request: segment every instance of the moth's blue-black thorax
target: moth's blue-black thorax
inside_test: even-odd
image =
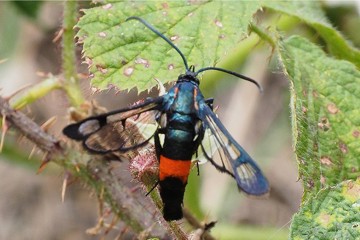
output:
[[[199,119],[197,115],[198,109],[198,101],[205,101],[199,89],[198,83],[190,79],[186,79],[186,76],[179,79],[177,82],[169,91],[164,102],[166,104],[165,109],[167,120],[165,139],[163,154],[171,159],[190,160],[194,152],[194,139],[197,133],[195,131],[195,127]]]

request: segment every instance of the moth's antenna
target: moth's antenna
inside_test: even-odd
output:
[[[192,66],[189,68],[187,61],[184,55],[180,50],[180,49],[173,44],[170,40],[157,30],[150,24],[143,19],[139,17],[135,16],[132,16],[128,18],[127,17],[126,21],[132,20],[136,20],[141,22],[143,24],[149,29],[157,35],[163,39],[177,51],[180,55],[184,63],[187,72],[194,72],[194,67]],[[194,76],[196,76],[201,72],[207,71],[210,70],[214,70],[224,72],[242,79],[253,83],[257,86],[260,92],[264,91],[263,90],[260,84],[256,81],[248,77],[238,73],[224,69],[215,67],[206,67],[201,69],[194,73]]]
[[[213,67],[206,67],[199,69],[196,73],[195,71],[195,76],[196,76],[201,72],[203,72],[209,70],[214,70],[227,73],[231,75],[235,76],[244,80],[254,83],[262,94],[263,90],[261,86],[257,81],[246,76],[232,71],[221,68]]]
[[[177,51],[180,55],[184,63],[186,70],[189,71],[189,69],[187,61],[185,57],[181,51],[180,51],[178,47],[177,47],[167,38],[161,33],[157,30],[151,25],[143,19],[139,17],[135,16],[132,16],[128,18],[127,17],[126,21],[133,20],[137,20],[144,24],[145,26],[157,35],[163,39]]]

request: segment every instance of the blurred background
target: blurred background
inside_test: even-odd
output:
[[[228,231],[237,231],[245,235],[249,232],[256,239],[287,239],[287,230],[290,224],[292,215],[297,211],[301,201],[302,187],[297,174],[297,165],[292,147],[291,123],[289,109],[288,83],[269,47],[256,47],[245,61],[239,62],[235,69],[243,74],[258,80],[265,90],[261,95],[253,85],[227,76],[219,75],[219,80],[206,82],[206,74],[201,83],[205,97],[215,97],[215,105],[219,106],[218,115],[231,134],[250,154],[260,166],[271,184],[271,193],[268,198],[260,199],[245,196],[238,192],[235,181],[226,175],[219,173],[210,163],[200,167],[200,177],[195,171],[191,174],[185,197],[185,206],[193,211],[195,215],[207,221],[218,220],[218,224],[213,231],[215,236],[226,240]],[[0,239],[97,239],[101,237],[86,235],[86,230],[95,226],[98,218],[98,202],[90,187],[78,180],[68,187],[64,203],[60,200],[64,169],[52,163],[40,174],[36,174],[43,155],[37,152],[30,157],[33,145],[12,131],[5,136],[5,144],[0,157]],[[1,1],[0,6],[0,80],[1,96],[9,97],[21,88],[41,81],[43,73],[59,74],[61,70],[61,41],[53,41],[61,28],[63,3],[59,2],[35,1]],[[69,122],[66,116],[68,105],[65,95],[60,91],[55,91],[25,108],[24,112],[40,125],[55,115],[56,121],[49,131],[62,140],[61,130]],[[359,2],[330,1],[324,3],[324,9],[335,27],[356,45],[360,45],[360,32],[355,30],[360,26],[359,13]],[[89,81],[86,77],[82,80],[82,89],[87,99],[97,99],[101,105],[111,109],[120,108],[146,96],[135,91],[117,93],[110,91],[93,95],[90,90]],[[78,70],[86,75],[88,70],[80,61],[81,46],[78,46],[79,63]],[[257,228],[270,233],[264,238],[256,237]],[[311,34],[310,30],[299,24],[295,31]],[[87,7],[88,2],[81,2],[82,7]],[[259,19],[268,12],[259,13]],[[157,94],[156,90],[149,94]]]

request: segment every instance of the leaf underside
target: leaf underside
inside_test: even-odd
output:
[[[329,187],[320,191],[317,195],[311,198],[303,205],[301,209],[294,217],[292,222],[290,235],[292,240],[316,240],[341,239],[354,240],[359,239],[360,233],[360,220],[359,216],[360,208],[360,178],[356,181],[346,181],[334,187]]]
[[[283,42],[280,52],[282,62],[291,81],[293,132],[295,141],[295,149],[299,166],[300,176],[304,183],[305,199],[309,197],[309,193],[317,193],[322,187],[333,186],[345,180],[351,179],[355,180],[360,174],[360,90],[360,73],[355,66],[346,61],[336,60],[327,56],[321,49],[303,38],[295,36]]]

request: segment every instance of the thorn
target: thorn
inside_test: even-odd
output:
[[[162,95],[166,94],[166,90],[164,86],[160,80],[156,78],[154,78],[155,80],[158,84],[159,92],[159,96],[163,96]]]
[[[40,126],[45,132],[47,132],[51,125],[56,121],[56,117],[54,117],[56,116],[52,117],[49,119],[44,123]],[[33,155],[36,149],[36,144],[32,149],[29,155],[28,159],[30,159]]]
[[[37,172],[37,174],[39,174],[45,169],[46,165],[50,162],[50,158],[49,158],[47,153],[46,153],[39,168]]]
[[[104,207],[103,202],[104,188],[101,188],[100,192],[98,196],[98,213],[99,217],[96,226],[93,227],[86,230],[86,233],[91,235],[95,235],[99,234],[101,230],[104,225],[104,215],[103,211]]]
[[[98,235],[101,231],[102,228],[104,224],[104,219],[101,217],[98,221],[96,225],[96,226],[93,227],[86,230],[86,233],[90,235]]]
[[[23,135],[19,136],[18,136],[17,140],[17,144],[20,146],[22,146],[23,143],[21,143],[26,141],[26,137]]]
[[[117,240],[123,239],[123,236],[129,231],[129,227],[127,226],[125,226],[119,233],[116,239]]]
[[[57,119],[57,118],[58,117],[54,116],[50,118],[44,123],[40,126],[42,130],[43,129],[46,133],[50,127],[54,124]]]
[[[67,185],[69,177],[70,176],[68,171],[67,170],[64,174],[64,177],[62,187],[61,198],[63,204],[64,202],[66,191]]]
[[[105,236],[106,235],[113,229],[115,225],[118,221],[119,220],[119,216],[115,215],[114,215],[111,222],[107,227],[104,232]]]
[[[58,40],[59,42],[59,40],[62,36],[64,32],[64,28],[61,28],[56,34],[56,35],[52,41],[54,43],[56,43]]]
[[[36,145],[34,145],[28,157],[28,160],[31,159],[36,149]]]
[[[9,128],[8,124],[6,122],[6,115],[3,115],[2,122],[2,131],[0,143],[0,151],[1,153],[4,145],[5,135],[7,131]]]

